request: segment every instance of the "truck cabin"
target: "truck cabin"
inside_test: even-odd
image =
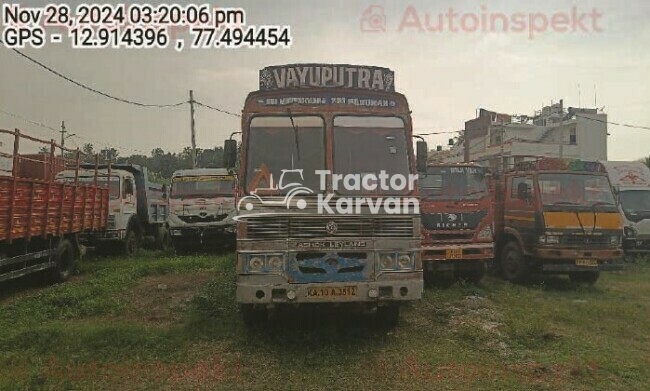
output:
[[[222,169],[194,169],[176,171],[172,177],[171,184],[170,198],[176,200],[196,199],[199,198],[206,199],[226,197],[234,197],[235,185],[235,177],[228,170]]]
[[[489,195],[488,182],[488,176],[486,168],[476,165],[428,165],[426,172],[419,174],[420,194],[423,201],[477,200],[485,198]]]
[[[621,229],[621,221],[609,181],[603,167],[598,162],[585,162],[577,160],[551,159],[547,158],[536,162],[526,162],[505,175],[505,192],[504,219],[506,226],[516,229],[528,245],[558,245],[603,246],[607,248],[615,248],[620,245]],[[596,234],[597,238],[586,238]]]
[[[99,187],[109,187],[109,200],[114,201],[122,199],[126,199],[134,195],[134,179],[133,175],[127,172],[121,172],[117,170],[110,171],[110,176],[108,170],[98,170],[97,183]],[[95,183],[94,171],[85,170],[79,170],[77,178],[79,183],[91,185]],[[61,172],[56,175],[56,180],[62,182],[75,182],[75,170],[67,170]]]

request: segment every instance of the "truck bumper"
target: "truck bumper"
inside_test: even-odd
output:
[[[422,258],[425,263],[432,263],[426,261],[443,262],[452,262],[475,261],[490,260],[494,258],[494,243],[468,243],[466,244],[437,244],[435,245],[423,244],[422,251]]]
[[[576,272],[585,271],[614,271],[623,270],[623,266],[621,263],[609,262],[598,263],[598,266],[580,266],[575,264],[569,263],[546,263],[542,264],[541,269],[542,271],[552,273]]]
[[[170,227],[170,233],[174,246],[180,245],[187,247],[194,245],[206,245],[222,243],[225,241],[234,241],[235,237],[234,226],[216,226],[214,227]]]
[[[126,230],[109,230],[105,231],[101,231],[97,232],[85,233],[79,235],[79,239],[82,244],[92,246],[102,243],[114,241],[119,241],[123,240],[126,236]]]
[[[563,272],[586,271],[608,271],[623,270],[622,262],[623,250],[619,249],[602,249],[594,250],[551,248],[538,248],[535,254],[540,263],[539,268],[545,272],[555,272],[559,273]],[[594,266],[579,265],[576,263],[580,260],[596,261]]]
[[[390,302],[397,302],[417,300],[421,298],[423,289],[422,272],[409,273],[408,277],[403,275],[401,280],[390,280],[359,282],[308,283],[302,284],[281,283],[257,284],[248,276],[240,276],[241,281],[237,283],[236,296],[237,302],[244,304],[258,304],[270,306],[277,304],[294,304],[353,303],[378,304]]]
[[[537,258],[562,261],[562,260],[574,262],[577,259],[590,259],[599,261],[599,263],[605,262],[618,261],[622,260],[623,254],[623,250],[618,248],[606,249],[585,249],[563,248],[556,248],[550,247],[548,248],[537,248],[534,254]]]
[[[626,254],[646,254],[650,253],[650,239],[636,239],[638,238],[628,239],[624,238],[623,243],[623,249]]]

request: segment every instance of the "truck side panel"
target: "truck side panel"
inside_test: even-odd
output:
[[[10,241],[23,238],[28,239],[35,236],[57,236],[89,230],[99,230],[106,228],[108,209],[108,189],[84,185],[78,185],[49,182],[27,178],[18,178],[1,176],[0,181],[0,241]]]

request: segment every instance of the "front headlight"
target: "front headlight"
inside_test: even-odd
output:
[[[391,270],[395,268],[395,260],[393,256],[393,254],[382,254],[380,257],[380,269],[383,270]]]
[[[398,256],[398,258],[397,262],[400,269],[411,269],[412,267],[412,257],[408,254],[402,254]]]
[[[621,241],[620,237],[616,235],[612,236],[610,236],[610,245],[615,246],[616,246],[620,245]]]
[[[284,270],[285,258],[283,254],[256,254],[248,256],[246,265],[245,266],[248,272],[257,273],[268,273],[279,272]]]
[[[413,269],[413,265],[414,259],[413,255],[409,253],[383,253],[379,255],[379,270],[408,270]]]
[[[262,272],[264,269],[264,261],[263,257],[259,256],[254,256],[249,259],[248,264],[249,270],[253,272]]]
[[[485,225],[478,234],[477,237],[479,239],[491,239],[492,237],[492,230],[490,225]]]
[[[542,244],[559,244],[559,236],[555,235],[541,235],[539,238],[539,243]]]
[[[283,269],[284,263],[282,257],[277,255],[273,255],[273,256],[268,257],[268,270],[271,271],[279,271]]]

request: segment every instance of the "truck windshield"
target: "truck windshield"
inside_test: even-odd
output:
[[[650,190],[624,190],[619,192],[619,199],[624,211],[627,213],[650,212]]]
[[[234,178],[231,176],[188,176],[184,177],[173,177],[170,197],[175,199],[178,198],[195,198],[199,197],[206,198],[220,196],[233,196],[234,192]]]
[[[590,206],[598,204],[605,205],[614,205],[615,201],[610,186],[610,184],[606,176],[581,174],[563,173],[539,174],[539,185],[542,203],[545,205],[577,205]]]
[[[359,176],[372,175],[371,178],[378,177],[382,171],[391,176],[402,175],[406,178],[410,177],[409,160],[404,121],[398,117],[358,116],[337,116],[334,120],[334,173],[344,175],[350,174]],[[377,190],[383,194],[404,194],[409,192],[408,186],[403,189],[382,190],[378,185]],[[349,194],[357,192],[364,192],[339,187],[338,192],[342,194]]]
[[[250,124],[250,131],[248,135],[246,173],[245,184],[247,193],[255,193],[286,194],[293,190],[306,187],[316,193],[319,188],[319,178],[316,174],[316,170],[323,170],[325,166],[325,130],[324,121],[321,117],[313,116],[283,115],[254,117]]]
[[[109,199],[120,199],[120,190],[119,177],[111,177],[109,182],[108,177],[98,177],[97,182],[98,186],[103,187],[109,187]],[[86,184],[90,184],[94,183],[94,177],[84,176],[79,176],[78,181]],[[69,182],[73,182],[75,178],[64,177],[63,180]]]
[[[425,175],[420,175],[419,182],[422,197],[428,199],[450,200],[467,199],[478,199],[486,196],[488,192],[485,173],[485,169],[478,167],[429,167]]]

